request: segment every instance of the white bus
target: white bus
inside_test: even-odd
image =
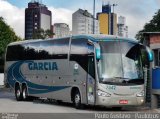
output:
[[[8,45],[6,53],[5,66],[5,83],[15,90],[16,101],[25,100],[32,97],[39,97],[58,100],[65,102],[70,102],[74,104],[76,108],[80,108],[82,104],[91,105],[96,105],[110,107],[137,106],[144,104],[145,100],[145,91],[143,66],[148,62],[153,60],[152,52],[146,47],[139,43],[137,40],[125,38],[120,38],[115,36],[97,35],[80,35],[57,39],[37,40],[28,40],[19,42],[15,42]]]

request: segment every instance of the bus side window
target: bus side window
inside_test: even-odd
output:
[[[65,38],[63,39],[59,39],[46,41],[42,41],[40,44],[40,58],[43,59],[67,59],[68,55],[69,45],[69,38]]]
[[[70,54],[73,55],[79,54],[80,55],[84,55],[88,54],[88,48],[87,44],[88,40],[86,39],[72,39],[71,45],[71,49]]]
[[[39,49],[40,43],[38,42],[32,42],[34,43],[30,43],[24,44],[25,50],[24,55],[25,53],[24,58],[26,60],[38,60],[39,58]]]
[[[87,46],[88,39],[83,39],[79,38],[77,39],[72,39],[71,44],[70,59],[70,61],[74,61],[80,65],[87,73],[88,71],[88,44]]]
[[[6,58],[6,61],[10,61],[23,60],[24,58],[24,54],[23,56],[24,52],[24,47],[21,45],[16,45],[12,46],[8,46]]]

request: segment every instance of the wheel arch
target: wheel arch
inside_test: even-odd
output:
[[[80,89],[77,87],[72,87],[71,92],[71,100],[73,103],[74,99],[74,95],[76,91],[80,91],[79,92],[81,96],[81,101],[82,99],[82,97]]]

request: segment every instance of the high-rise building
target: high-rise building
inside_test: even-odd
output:
[[[110,14],[111,20],[109,21],[110,23],[110,34],[113,35],[117,35],[117,14],[113,13]]]
[[[51,11],[48,10],[48,8],[37,0],[32,0],[32,1],[28,3],[28,8],[25,9],[25,39],[32,39],[34,34],[36,30],[40,29],[47,30],[51,30],[52,26],[51,27],[52,21],[52,15]]]
[[[118,19],[118,36],[124,37],[128,37],[128,26],[126,24],[126,18],[122,16],[119,16]]]
[[[104,13],[100,13],[99,15],[98,13],[99,24],[100,34],[109,34],[109,14]]]
[[[69,25],[68,25],[65,23],[55,23],[53,27],[53,32],[55,33],[54,37],[57,38],[65,37],[70,35],[70,32]]]
[[[102,12],[98,13],[97,14],[97,18],[99,21],[99,26],[100,34],[104,34],[115,35],[117,34],[117,14],[111,12],[111,5],[109,4],[105,5],[102,5]]]
[[[111,5],[109,4],[105,5],[102,5],[102,13],[105,13],[110,14],[111,12]]]
[[[72,33],[73,35],[82,34],[99,34],[99,21],[96,19],[94,19],[95,27],[95,29],[93,29],[93,15],[86,10],[78,9],[80,10],[78,10],[74,13],[72,15]]]

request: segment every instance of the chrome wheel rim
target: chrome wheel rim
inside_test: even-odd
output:
[[[77,105],[80,101],[80,97],[77,93],[75,96],[75,102]]]
[[[23,92],[23,98],[26,99],[26,89],[24,89]]]
[[[19,88],[16,92],[17,97],[20,97],[20,91]]]

